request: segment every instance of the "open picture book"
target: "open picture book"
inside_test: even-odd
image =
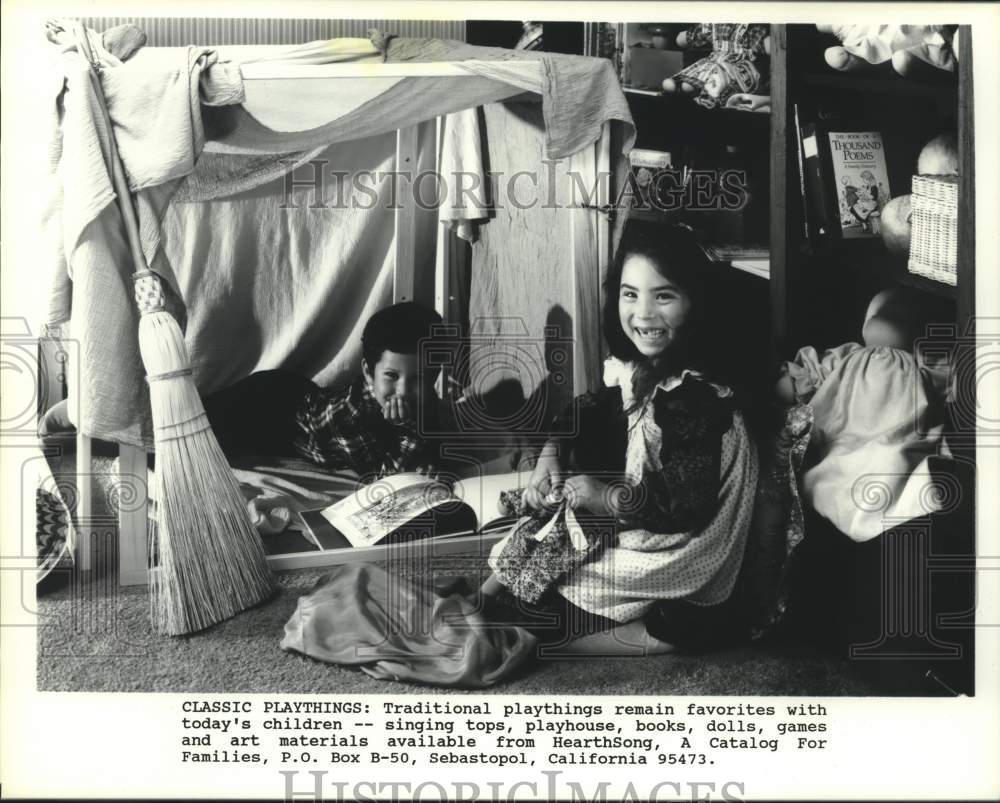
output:
[[[473,477],[456,481],[453,485],[421,474],[405,473],[386,477],[363,487],[324,509],[300,513],[302,533],[320,549],[362,547],[499,530],[511,526],[516,522],[520,492],[518,485],[525,476],[514,473]]]

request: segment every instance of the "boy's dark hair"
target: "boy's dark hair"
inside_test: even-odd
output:
[[[395,304],[377,311],[367,321],[362,334],[362,354],[369,370],[373,370],[385,350],[403,354],[418,354],[419,342],[435,335],[434,329],[443,323],[441,316],[435,311],[415,302],[409,301]]]

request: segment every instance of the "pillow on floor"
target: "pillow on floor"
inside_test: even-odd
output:
[[[39,487],[36,491],[36,525],[37,571],[36,581],[40,582],[56,568],[66,568],[73,565],[71,529],[72,525],[69,511],[60,496]]]

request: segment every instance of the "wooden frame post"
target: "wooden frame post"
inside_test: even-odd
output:
[[[570,157],[571,201],[571,271],[573,286],[573,394],[577,395],[596,389],[601,377],[601,328],[600,323],[601,283],[606,273],[610,255],[611,225],[607,209],[610,197],[610,133],[606,123],[598,142]],[[578,198],[577,194],[581,189],[585,193],[594,193],[589,197]]]
[[[406,190],[398,193],[396,200],[394,242],[395,254],[393,280],[393,303],[413,300],[416,287],[416,201],[412,188],[412,180],[417,168],[419,130],[416,125],[398,130],[395,168],[398,173],[409,174],[411,178],[411,183],[407,183]],[[401,183],[397,180],[395,187],[399,188]]]
[[[770,139],[770,195],[771,211],[769,236],[770,248],[770,268],[769,289],[770,295],[771,347],[770,364],[776,366],[785,354],[789,332],[789,316],[793,310],[790,301],[792,271],[788,263],[794,256],[793,239],[797,235],[788,224],[789,198],[794,197],[791,185],[792,178],[788,170],[789,140],[797,147],[798,134],[788,113],[787,46],[787,25],[776,24],[771,26],[771,99],[772,103]]]
[[[144,584],[148,582],[147,552],[148,548],[148,485],[147,454],[145,450],[130,445],[119,445],[119,462],[118,561],[119,584],[123,586]]]

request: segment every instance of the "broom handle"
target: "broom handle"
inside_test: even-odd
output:
[[[119,209],[123,219],[136,273],[141,273],[149,270],[142,247],[136,212],[124,168],[117,146],[112,123],[106,102],[95,59],[92,52],[85,27],[78,22],[79,29],[75,32],[77,41],[85,56],[89,66],[89,74],[98,104],[107,130],[111,173]]]

